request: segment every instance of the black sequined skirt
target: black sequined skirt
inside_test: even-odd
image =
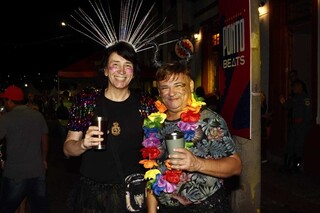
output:
[[[85,177],[81,177],[79,181],[70,193],[68,198],[67,205],[67,213],[119,213],[126,212],[125,195],[124,188],[123,184],[109,184],[101,183],[97,182]]]

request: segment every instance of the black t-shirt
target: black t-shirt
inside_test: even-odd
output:
[[[99,182],[108,183],[121,183],[122,181],[119,174],[116,162],[114,158],[114,154],[118,154],[124,177],[132,173],[143,171],[143,167],[138,162],[142,159],[140,151],[142,147],[143,134],[142,125],[143,120],[140,115],[139,109],[140,106],[139,97],[131,93],[129,98],[122,102],[115,102],[108,99],[103,96],[98,98],[96,104],[95,114],[102,116],[107,116],[109,133],[107,138],[105,150],[89,150],[84,153],[82,157],[82,163],[80,171],[82,175]],[[116,130],[120,130],[120,135],[112,134],[111,128],[116,128]],[[116,151],[117,153],[112,154],[112,151]]]

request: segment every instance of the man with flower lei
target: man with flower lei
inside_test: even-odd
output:
[[[194,87],[194,83],[190,76],[190,72],[188,66],[179,62],[175,62],[162,65],[158,70],[156,75],[157,85],[162,103],[156,100],[156,106],[159,111],[151,114],[144,121],[144,128],[145,138],[142,144],[145,147],[141,150],[144,160],[139,161],[147,170],[144,177],[148,180],[147,186],[148,190],[148,212],[161,212],[232,212],[227,194],[223,184],[223,179],[229,177],[236,175],[240,175],[242,168],[241,160],[236,151],[235,145],[224,119],[218,114],[205,107],[205,103],[193,93]],[[175,131],[180,131],[184,132],[185,148],[175,148],[176,154],[168,155],[166,149],[164,138],[166,134],[169,134]]]

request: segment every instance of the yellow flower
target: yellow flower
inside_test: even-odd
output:
[[[201,101],[197,101],[194,96],[194,94],[192,94],[192,97],[190,106],[194,108],[196,108],[200,107],[200,108],[204,105],[206,105],[206,103],[200,100]]]
[[[144,179],[156,179],[156,175],[159,174],[161,174],[160,170],[156,169],[150,169],[152,170],[148,170],[145,174]]]
[[[200,100],[196,100],[193,93],[192,94],[191,101],[189,98],[188,103],[188,104],[183,110],[183,112],[191,111],[196,114],[197,112],[198,114],[200,110],[203,105],[206,105],[206,103]]]
[[[156,121],[162,123],[163,123],[166,118],[166,114],[164,113],[158,112],[156,112],[151,114],[147,117],[151,120],[150,121],[154,122]]]

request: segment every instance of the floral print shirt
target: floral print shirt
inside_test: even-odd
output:
[[[188,149],[198,157],[208,159],[217,159],[229,156],[236,153],[236,148],[234,142],[224,119],[217,113],[207,108],[201,111],[201,116],[198,122],[198,128],[192,136],[191,134],[193,145]],[[196,172],[190,172],[184,171],[180,177],[180,181],[177,186],[177,189],[172,193],[161,192],[158,196],[158,201],[163,205],[172,206],[187,205],[193,203],[199,203],[205,200],[223,186],[223,180],[215,177]],[[166,170],[165,161],[168,157],[165,151],[166,147],[164,139],[164,135],[180,130],[177,124],[179,120],[173,121],[168,121],[166,120],[161,131],[161,142],[162,156],[156,161],[159,165],[159,169],[162,173]]]

